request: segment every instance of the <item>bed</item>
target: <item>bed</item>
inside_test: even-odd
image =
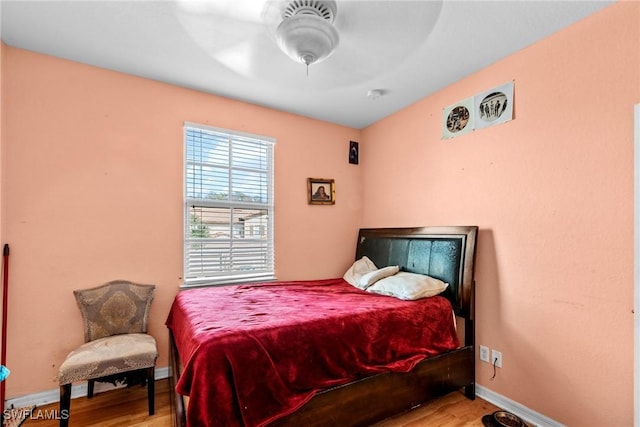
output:
[[[440,295],[409,301],[373,293],[353,286],[341,278],[311,281],[290,281],[185,290],[176,296],[167,320],[170,340],[170,391],[175,425],[192,427],[225,425],[272,426],[367,426],[452,391],[462,390],[468,399],[475,399],[474,321],[474,264],[477,230],[475,226],[360,229],[356,247],[356,260],[369,259],[376,267],[397,266],[403,272],[426,275],[450,284]]]

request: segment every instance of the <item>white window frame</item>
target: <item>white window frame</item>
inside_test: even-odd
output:
[[[184,263],[183,288],[275,280],[274,231],[274,152],[275,138],[218,128],[185,121],[183,130],[184,156],[183,163],[184,167],[183,240],[183,259]],[[266,217],[259,224],[266,228],[266,238],[254,239],[264,261],[259,264],[260,268],[253,271],[245,271],[241,268],[233,268],[226,270],[221,267],[216,272],[204,267],[198,268],[194,260],[199,259],[202,265],[203,253],[207,251],[201,249],[199,255],[193,251],[194,246],[202,249],[207,244],[215,245],[220,243],[229,245],[228,258],[233,258],[233,247],[243,240],[244,233],[237,234],[233,232],[237,225],[233,221],[235,211],[240,212],[248,210],[259,210],[267,212]],[[191,129],[213,135],[218,139],[226,139],[229,145],[228,164],[228,200],[197,197],[189,193],[188,179],[199,176],[194,171],[194,166],[209,166],[214,165],[217,170],[225,171],[220,162],[210,163],[201,159],[198,163],[188,158],[188,133]],[[266,173],[266,191],[267,201],[255,200],[233,200],[233,172],[253,171],[245,165],[241,167],[234,163],[232,147],[235,141],[236,146],[254,143],[266,154],[260,158],[267,165],[254,170],[261,174]],[[191,227],[194,208],[210,212],[218,210],[229,212],[228,237],[218,240],[208,237],[193,239]]]

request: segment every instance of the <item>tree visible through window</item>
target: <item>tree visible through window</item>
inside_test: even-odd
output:
[[[273,230],[273,139],[191,124],[185,124],[185,235],[184,246],[185,286],[272,279],[274,275]]]

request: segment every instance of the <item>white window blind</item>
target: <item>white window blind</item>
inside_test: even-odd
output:
[[[245,281],[268,280],[274,279],[273,209],[273,153],[274,139],[186,123],[184,128],[185,150],[185,191],[184,274],[185,286],[200,286],[210,284],[229,284]]]

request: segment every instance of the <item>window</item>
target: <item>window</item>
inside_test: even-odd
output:
[[[186,123],[184,130],[185,147],[184,260],[184,286],[199,286],[213,284],[227,284],[245,281],[269,280],[274,278],[273,211],[273,153],[274,139]]]

